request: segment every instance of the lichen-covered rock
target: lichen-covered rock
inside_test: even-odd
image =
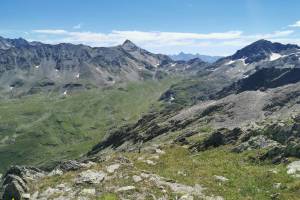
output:
[[[104,172],[100,171],[91,170],[87,170],[80,173],[78,177],[75,179],[75,183],[80,184],[88,183],[89,184],[98,184],[102,182],[105,179],[106,175]]]

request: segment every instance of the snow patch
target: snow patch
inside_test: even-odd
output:
[[[247,58],[243,58],[238,60],[240,61],[244,64],[242,65],[247,65],[245,61],[246,59]]]
[[[13,90],[15,88],[11,86],[10,85],[10,90]]]
[[[175,100],[175,97],[172,95],[171,94],[169,101],[172,102]]]
[[[242,62],[243,65],[247,65],[245,61],[246,61],[247,58],[240,58],[242,59],[235,60],[231,60],[228,62],[224,64],[226,65],[230,65],[238,61]]]
[[[245,79],[249,77],[249,75],[243,75],[243,77],[241,78]]]
[[[39,69],[40,66],[38,65],[34,67],[37,69]]]
[[[228,62],[224,64],[226,65],[230,65],[236,62],[237,61],[231,60]]]
[[[80,76],[79,72],[76,76],[76,78],[79,78]]]
[[[67,89],[66,91],[64,91],[63,95],[67,95],[67,91],[68,93]]]
[[[102,71],[98,68],[96,68],[97,72],[102,73]]]
[[[273,53],[271,54],[269,59],[271,60],[269,61],[274,61],[282,57],[282,55],[277,53]]]
[[[171,67],[174,67],[178,64],[174,63],[173,63],[172,62]]]

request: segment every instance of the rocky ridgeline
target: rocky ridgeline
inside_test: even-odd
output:
[[[261,160],[271,160],[275,164],[288,162],[288,157],[293,157],[300,158],[299,148],[300,140],[299,142],[300,124],[300,116],[297,116],[292,119],[294,120],[286,121],[276,121],[263,124],[259,125],[255,128],[244,129],[238,128],[232,129],[232,130],[224,128],[216,130],[206,138],[200,141],[193,144],[188,147],[193,151],[204,151],[210,148],[214,148],[225,145],[232,145],[232,151],[238,153],[251,150],[264,150],[264,154],[258,154],[256,159]],[[183,143],[191,135],[187,135],[186,137],[179,137],[174,141]]]
[[[98,196],[109,193],[118,195],[119,199],[148,199],[146,198],[165,200],[169,199],[190,200],[195,199],[220,200],[224,198],[217,196],[205,196],[205,188],[197,184],[193,186],[183,184],[171,179],[165,178],[144,170],[140,170],[135,166],[136,162],[145,163],[146,165],[153,166],[165,152],[155,145],[142,150],[140,157],[133,161],[123,156],[111,156],[105,155],[92,157],[79,161],[67,161],[62,163],[50,171],[44,171],[36,168],[16,166],[10,169],[3,178],[3,200],[7,200],[16,199],[14,200],[27,199],[37,200],[60,199],[94,199]],[[219,176],[215,178],[221,181],[228,181],[225,177]]]

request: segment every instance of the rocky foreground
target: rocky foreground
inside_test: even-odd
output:
[[[127,151],[121,150],[92,153],[77,160],[64,161],[52,169],[40,169],[33,167],[14,166],[3,177],[3,200],[20,199],[133,199],[179,199],[183,200],[202,199],[212,200],[235,199],[297,199],[300,185],[300,163],[299,146],[296,138],[300,127],[300,117],[295,117],[292,121],[261,124],[255,129],[219,129],[203,137],[203,133],[198,135],[190,133],[174,138],[171,143],[148,143],[141,146],[137,144]],[[275,134],[270,135],[270,130]]]
[[[143,166],[149,167],[156,166],[159,161],[161,156],[167,153],[157,146],[143,150],[143,153],[134,153],[126,155],[122,155],[118,153],[107,156],[103,155],[76,161],[67,161],[59,165],[51,171],[45,171],[32,167],[26,167],[16,166],[10,169],[4,177],[3,199],[51,199],[95,199],[99,199],[111,197],[111,199],[199,199],[220,200],[224,198],[217,196],[206,196],[204,187],[198,184],[192,185],[188,185],[169,178],[164,177],[147,170],[143,170]],[[185,176],[185,172],[177,171],[178,175]],[[226,181],[221,176],[215,178],[221,181]]]

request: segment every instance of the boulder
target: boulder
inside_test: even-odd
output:
[[[111,165],[110,165],[106,167],[106,171],[109,173],[113,173],[118,169],[120,168],[120,164],[113,164]]]
[[[280,146],[281,145],[277,142],[267,138],[267,137],[262,135],[258,135],[251,138],[247,141],[240,144],[232,149],[232,151],[240,153],[241,152],[249,150],[258,149],[262,149],[274,147]]]
[[[22,199],[22,195],[26,192],[22,186],[16,181],[13,181],[4,186],[3,200],[12,200],[12,199],[16,200],[20,200]]]
[[[123,192],[133,190],[137,189],[136,188],[135,186],[125,186],[120,188],[119,188],[115,191],[118,192]]]
[[[291,163],[287,166],[287,173],[296,177],[300,178],[300,161],[295,161]]]
[[[106,175],[104,172],[100,171],[91,170],[87,170],[80,173],[78,177],[75,179],[75,183],[80,184],[88,183],[89,184],[98,184],[102,182],[105,179]]]
[[[142,181],[142,178],[140,176],[134,175],[132,177],[134,182],[136,183]]]
[[[17,200],[22,199],[26,199],[27,193],[29,189],[27,185],[28,181],[35,180],[37,180],[42,177],[46,174],[41,170],[37,168],[31,167],[17,166],[13,166],[8,170],[3,178],[3,194],[2,196],[3,200],[9,200],[13,199]]]

